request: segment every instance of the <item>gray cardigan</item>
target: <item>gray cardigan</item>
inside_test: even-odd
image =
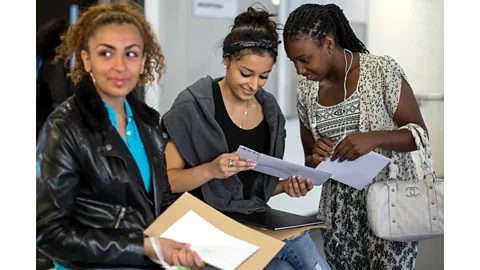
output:
[[[197,81],[179,94],[168,112],[163,115],[162,122],[171,139],[182,156],[186,164],[195,167],[212,161],[222,154],[229,152],[225,136],[220,126],[215,119],[215,110],[211,77],[208,76]],[[250,213],[256,211],[263,211],[269,207],[266,203],[270,198],[278,182],[278,178],[263,174],[259,174],[255,179],[251,198],[247,201],[243,197],[243,184],[236,174],[226,179],[213,179],[200,187],[206,203],[221,211],[245,213]],[[263,108],[265,118],[269,127],[270,135],[270,146],[269,155],[279,158],[283,158],[286,134],[285,127],[285,119],[274,96],[261,88],[255,96]]]

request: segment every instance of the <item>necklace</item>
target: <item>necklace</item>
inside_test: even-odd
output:
[[[248,100],[246,105],[246,109],[244,115],[242,119],[242,121],[240,125],[240,128],[242,128],[243,124],[248,112],[248,108],[249,100]]]
[[[348,73],[352,65],[353,61],[353,54],[350,50],[346,49],[344,49],[343,54],[344,52],[345,68],[344,88],[343,113],[343,117],[344,133],[342,139],[346,137],[346,127],[347,129],[346,120],[346,113],[347,115],[346,106],[347,90],[346,86]],[[347,59],[346,54],[347,50],[349,52],[351,56],[351,60],[350,63],[347,69]]]

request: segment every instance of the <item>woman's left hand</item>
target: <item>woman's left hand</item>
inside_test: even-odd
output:
[[[373,132],[366,132],[353,134],[347,136],[335,147],[334,152],[331,158],[332,161],[339,159],[339,163],[345,160],[355,160],[360,157],[368,153],[373,150],[378,146],[377,139],[377,133]]]
[[[292,176],[287,179],[283,181],[283,189],[285,193],[292,197],[297,197],[305,196],[314,186],[311,180],[309,178],[305,181],[303,180],[301,176]]]

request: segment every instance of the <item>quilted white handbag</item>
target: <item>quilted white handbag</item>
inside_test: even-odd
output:
[[[394,241],[405,242],[424,240],[444,236],[444,180],[436,178],[435,172],[433,170],[433,163],[426,132],[419,126],[415,124],[409,124],[402,127],[411,131],[417,145],[419,151],[421,162],[421,166],[425,175],[423,180],[413,181],[398,181],[396,175],[398,168],[392,161],[389,166],[389,180],[375,183],[369,186],[367,197],[367,211],[369,224],[375,235],[383,239]]]

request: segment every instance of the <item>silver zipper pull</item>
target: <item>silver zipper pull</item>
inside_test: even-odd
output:
[[[115,227],[113,228],[118,229],[119,226],[121,221],[124,217],[125,216],[126,208],[124,207],[122,207],[120,211],[120,213],[115,224]]]

